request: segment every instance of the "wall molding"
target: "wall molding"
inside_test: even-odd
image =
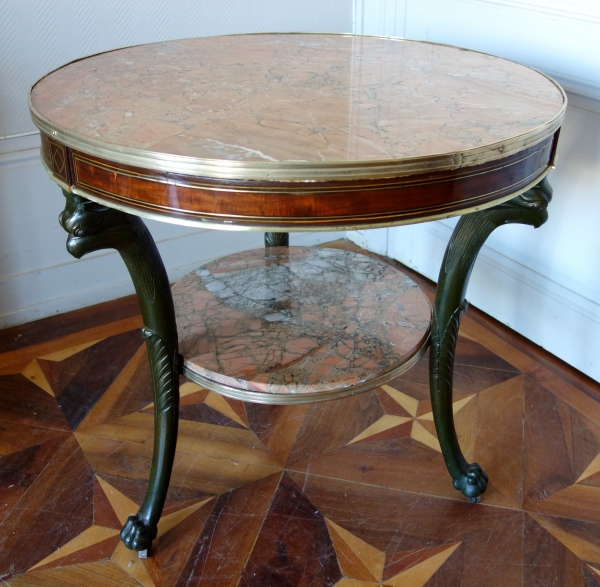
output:
[[[27,167],[41,164],[40,161],[40,157],[39,148],[34,148],[25,150],[8,152],[8,153],[0,153],[0,172],[6,170]]]
[[[482,248],[475,265],[488,265],[513,279],[525,284],[530,288],[551,299],[555,302],[581,315],[586,319],[595,323],[600,331],[600,303],[595,301],[592,296],[588,296],[556,281],[538,271],[519,262],[504,254],[492,245],[487,244]],[[422,229],[443,242],[448,243],[454,227],[446,225],[442,220],[421,225]],[[600,300],[600,292],[597,292],[597,299]],[[437,275],[431,278],[437,282]]]
[[[538,271],[519,262],[504,254],[492,245],[486,243],[477,258],[476,265],[486,264],[516,280],[525,284],[532,289],[579,314],[600,326],[600,303],[593,298],[600,300],[600,292],[585,295],[567,286],[562,284]],[[377,254],[389,256],[420,272],[428,278],[437,283],[440,263],[433,261],[426,268],[421,263],[412,261],[410,254],[402,250],[402,243],[408,242],[401,238],[396,241],[393,227],[388,229],[350,231],[345,234],[352,242]],[[442,221],[435,221],[412,225],[410,229],[429,234],[439,241],[441,247],[436,252],[440,262],[451,236],[453,228]],[[429,251],[429,256],[436,257]]]
[[[593,111],[597,112],[600,111],[600,85],[589,80],[569,76],[561,72],[555,72],[546,68],[544,72],[558,82],[569,95],[569,99],[575,96],[591,100],[597,103]]]
[[[404,37],[405,32],[406,8],[408,0],[353,0],[353,33],[360,34]]]
[[[0,43],[2,54],[0,61],[1,94],[0,107],[0,135],[10,135],[34,130],[27,106],[27,93],[33,83],[48,72],[72,60],[103,51],[145,43],[210,35],[266,31],[348,32],[352,25],[352,0],[306,0],[302,2],[283,2],[275,0],[221,0],[218,4],[210,0],[180,0],[176,2],[165,0],[130,0],[123,2],[118,0],[62,2],[22,0],[2,2],[2,17],[0,21]]]
[[[568,108],[576,108],[596,114],[600,114],[600,94],[596,97],[591,97],[569,91],[567,91],[568,99]]]
[[[600,364],[597,359],[600,354],[600,302],[600,293],[585,295],[511,258],[488,244],[484,246],[479,255],[467,294],[467,298],[471,304],[596,380],[600,382]],[[374,231],[374,238],[369,240],[369,231],[354,231],[346,234],[356,244],[382,254],[387,247],[387,255],[397,260],[437,283],[441,261],[452,232],[453,227],[439,221],[388,229],[387,237]],[[532,308],[542,309],[532,313]]]
[[[115,251],[102,251],[78,260],[72,259],[65,251],[64,262],[41,269],[8,276],[0,280],[0,329],[9,327],[133,294],[134,288],[123,263]],[[233,233],[228,231],[201,228],[193,232],[174,237],[156,240],[170,280],[174,282],[201,265],[215,258],[264,245],[262,233],[243,231]],[[290,235],[290,243],[294,246],[312,246],[346,237],[344,233],[323,232],[319,233],[294,233]]]
[[[20,233],[19,223],[22,219],[30,230],[29,222],[18,211],[22,206],[37,202],[36,198],[50,198],[43,203],[52,215],[43,215],[44,226],[35,226],[39,243],[48,238],[53,240],[52,247],[56,252],[51,258],[19,260],[22,270],[14,267],[14,262],[8,262],[6,267],[13,266],[0,280],[0,329],[20,324],[128,295],[134,292],[133,285],[118,254],[113,251],[102,251],[77,260],[67,254],[62,245],[67,236],[58,225],[56,217],[63,204],[63,199],[49,200],[60,192],[43,169],[39,153],[40,139],[39,134],[0,139],[0,187],[3,199],[0,207],[5,222],[10,219],[10,226],[4,226],[4,246],[8,247],[5,253],[18,257],[20,248],[11,246]],[[175,281],[198,266],[214,258],[263,245],[263,235],[259,232],[211,230],[203,227],[189,228],[149,220],[147,224],[154,236],[171,280]],[[293,233],[290,242],[295,245],[314,245],[344,237],[345,233],[328,232],[324,233]],[[24,204],[13,196],[21,189],[25,191]],[[15,232],[13,236],[9,236],[9,229]],[[30,192],[35,195],[27,197]]]
[[[0,141],[0,172],[5,170],[41,164],[40,153],[40,136],[38,131],[36,133],[13,137],[6,137]]]
[[[568,3],[561,0],[422,0],[420,5],[414,0],[407,0],[409,4],[408,19],[406,25],[409,36],[424,36],[429,39],[472,48],[511,59],[542,71],[555,79],[569,92],[584,98],[600,101],[600,75],[594,56],[600,52],[600,5],[574,0]]]
[[[530,2],[519,0],[458,0],[464,3],[473,4],[485,4],[502,8],[509,8],[514,10],[531,12],[559,18],[573,20],[595,25],[600,24],[600,8],[592,8],[587,4],[579,3],[575,0],[571,0],[568,4],[569,8],[565,9],[565,2],[559,2],[555,0],[546,0],[543,2]]]

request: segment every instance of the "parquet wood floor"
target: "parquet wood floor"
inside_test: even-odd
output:
[[[150,466],[153,422],[150,377],[135,299],[126,299],[0,332],[0,583],[11,586],[280,587],[362,587],[382,585],[397,587],[552,587],[600,586],[600,387],[474,309],[463,318],[457,353],[454,402],[457,428],[468,459],[478,461],[490,475],[490,485],[480,505],[467,504],[452,487],[438,446],[428,398],[427,355],[415,368],[385,386],[355,397],[317,404],[287,407],[254,405],[227,399],[187,382],[182,387],[180,436],[171,487],[150,559],[140,560],[118,542],[119,527],[142,501]],[[431,296],[431,284],[413,275]],[[344,240],[335,246],[356,250]]]

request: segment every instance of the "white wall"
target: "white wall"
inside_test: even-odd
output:
[[[567,90],[570,102],[559,145],[557,167],[549,176],[554,192],[549,222],[538,230],[523,226],[504,226],[494,233],[481,253],[471,280],[468,296],[470,302],[600,382],[600,273],[597,268],[600,252],[600,1],[591,0],[355,0],[356,30],[367,34],[381,34],[436,41],[490,52],[537,68],[556,78]],[[390,255],[436,281],[441,260],[455,219],[406,227],[350,233],[352,239],[363,246]]]
[[[39,160],[39,137],[29,117],[27,106],[27,92],[32,83],[48,71],[76,58],[121,46],[194,36],[263,31],[309,31],[350,32],[353,25],[352,0],[306,0],[299,2],[276,0],[43,0],[0,0],[0,328],[26,322],[132,293],[133,288],[120,259],[114,252],[99,253],[79,261],[72,259],[63,247],[67,236],[58,225],[57,217],[65,202],[60,190],[48,177]],[[212,231],[186,228],[162,223],[147,222],[162,254],[171,279],[175,280],[206,260],[262,244],[262,233]],[[310,244],[338,238],[339,234],[293,234],[293,244]]]
[[[97,254],[77,262],[63,250],[66,236],[55,220],[64,203],[59,189],[49,180],[38,159],[39,140],[27,113],[26,96],[30,84],[47,71],[82,55],[131,44],[200,35],[269,30],[350,31],[428,39],[488,51],[541,69],[558,79],[569,92],[571,102],[561,137],[557,170],[549,176],[556,192],[547,225],[536,231],[526,227],[503,227],[496,232],[483,250],[473,276],[468,297],[471,302],[596,379],[600,380],[600,273],[595,270],[600,252],[600,71],[597,65],[600,52],[600,2],[594,0],[358,0],[288,2],[281,0],[104,0],[0,0],[0,247],[0,328],[121,296],[133,291],[123,265],[114,253]],[[176,279],[196,265],[225,253],[261,245],[261,234],[198,230],[149,222],[172,279]],[[435,280],[453,222],[447,221],[414,226],[352,233],[355,241],[400,260]],[[342,236],[318,233],[311,235],[293,235],[293,242],[312,243]]]

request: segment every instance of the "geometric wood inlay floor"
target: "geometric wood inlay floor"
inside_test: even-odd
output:
[[[150,374],[136,307],[130,299],[0,332],[0,578],[9,586],[277,587],[282,586],[507,587],[600,586],[600,386],[567,368],[476,311],[468,310],[462,322],[456,358],[454,406],[456,426],[467,460],[480,463],[491,479],[480,505],[470,505],[453,489],[439,449],[428,399],[428,355],[410,371],[374,391],[334,401],[296,406],[264,406],[227,399],[189,382],[182,384],[179,441],[167,503],[149,559],[141,560],[119,542],[118,531],[128,515],[135,512],[143,499],[151,462],[153,423]]]

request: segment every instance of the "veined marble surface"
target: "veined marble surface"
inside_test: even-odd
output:
[[[188,39],[133,47],[94,56],[69,64],[43,78],[32,90],[32,104],[39,114],[56,126],[88,139],[128,148],[203,159],[245,162],[334,162],[388,160],[453,153],[484,147],[528,133],[554,119],[563,108],[563,95],[553,82],[532,69],[495,57],[461,49],[421,42],[355,36],[295,34],[259,34]]]
[[[239,389],[267,393],[314,393],[349,387],[382,375],[403,364],[421,348],[427,336],[432,309],[425,295],[411,279],[389,265],[367,256],[333,249],[294,247],[277,247],[249,251],[225,257],[204,266],[180,280],[173,288],[181,353],[188,368],[210,379]]]

